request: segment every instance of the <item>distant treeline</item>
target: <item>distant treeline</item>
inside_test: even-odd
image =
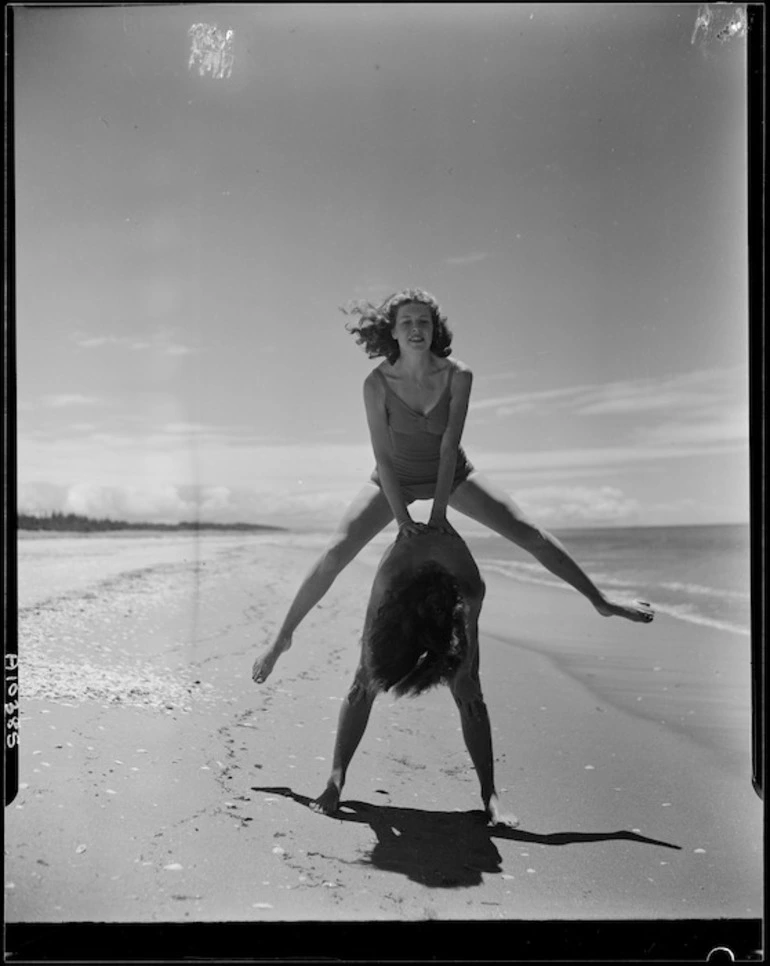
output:
[[[199,521],[185,521],[174,524],[143,522],[129,522],[104,518],[94,519],[76,514],[66,514],[55,512],[49,515],[40,516],[17,514],[17,529],[32,530],[91,532],[101,531],[128,530],[178,531],[183,530],[197,530],[278,531],[282,531],[287,528],[257,524],[241,523],[224,524]]]

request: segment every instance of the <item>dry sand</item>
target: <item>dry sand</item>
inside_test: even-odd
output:
[[[134,540],[129,574],[114,564],[103,583],[61,579],[69,596],[51,601],[23,581],[19,620],[22,704],[19,794],[6,811],[5,910],[6,922],[177,922],[293,920],[557,920],[759,918],[762,907],[762,803],[751,787],[749,646],[746,638],[685,625],[662,615],[649,627],[600,617],[575,592],[516,585],[490,574],[482,627],[482,680],[493,726],[498,789],[522,823],[517,831],[488,829],[480,818],[478,788],[460,733],[458,716],[446,688],[415,699],[378,698],[367,733],[352,764],[338,817],[319,816],[307,807],[328,775],[339,706],[355,666],[361,622],[378,552],[372,547],[344,572],[320,606],[313,610],[265,686],[257,687],[249,676],[258,647],[271,635],[316,551],[313,540],[278,536],[213,537],[159,560],[160,544]]]

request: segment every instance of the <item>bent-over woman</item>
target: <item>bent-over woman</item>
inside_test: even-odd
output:
[[[503,812],[495,787],[491,729],[479,677],[478,621],[484,595],[484,584],[473,557],[463,540],[448,526],[445,531],[416,524],[416,534],[408,538],[401,533],[384,554],[374,579],[366,615],[358,667],[340,712],[331,773],[324,791],[310,806],[317,811],[332,815],[337,809],[350,762],[362,739],[377,692],[390,690],[397,695],[417,695],[441,683],[448,684],[460,714],[463,735],[480,783],[481,796],[488,823],[514,827],[519,823],[515,816]]]

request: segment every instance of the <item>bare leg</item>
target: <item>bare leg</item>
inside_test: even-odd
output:
[[[352,685],[342,704],[338,721],[338,727],[335,742],[332,770],[325,789],[309,806],[315,811],[330,815],[336,812],[349,765],[365,731],[376,694],[367,688],[360,666]]]
[[[482,799],[489,825],[505,825],[515,829],[519,824],[519,820],[513,813],[504,811],[494,784],[493,759],[490,722],[483,695],[463,703],[456,699],[460,714],[464,739],[479,779]]]
[[[275,640],[258,656],[253,665],[252,677],[255,682],[262,683],[267,679],[280,655],[290,648],[294,631],[307,614],[322,598],[342,570],[349,564],[365,545],[393,519],[393,513],[383,492],[371,482],[360,492],[346,513],[337,531],[326,549],[301,584],[297,592]]]
[[[478,610],[469,618],[469,653],[467,666],[461,669],[451,683],[451,692],[460,713],[463,736],[479,780],[482,799],[489,825],[504,825],[515,829],[519,824],[519,819],[510,812],[505,812],[500,802],[494,783],[494,763],[490,723],[479,680],[478,623]]]
[[[532,524],[507,494],[480,474],[475,473],[455,489],[450,498],[450,506],[486,526],[529,552],[548,570],[583,594],[603,616],[620,616],[632,621],[650,622],[655,614],[649,604],[643,601],[625,602],[607,597],[592,581],[554,536]]]

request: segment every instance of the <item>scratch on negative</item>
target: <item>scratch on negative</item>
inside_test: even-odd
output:
[[[740,6],[734,7],[730,4],[719,3],[714,11],[707,3],[699,6],[691,40],[691,44],[695,43],[702,29],[704,42],[708,40],[710,33],[719,41],[723,43],[732,38],[744,36],[747,28],[746,10]]]

